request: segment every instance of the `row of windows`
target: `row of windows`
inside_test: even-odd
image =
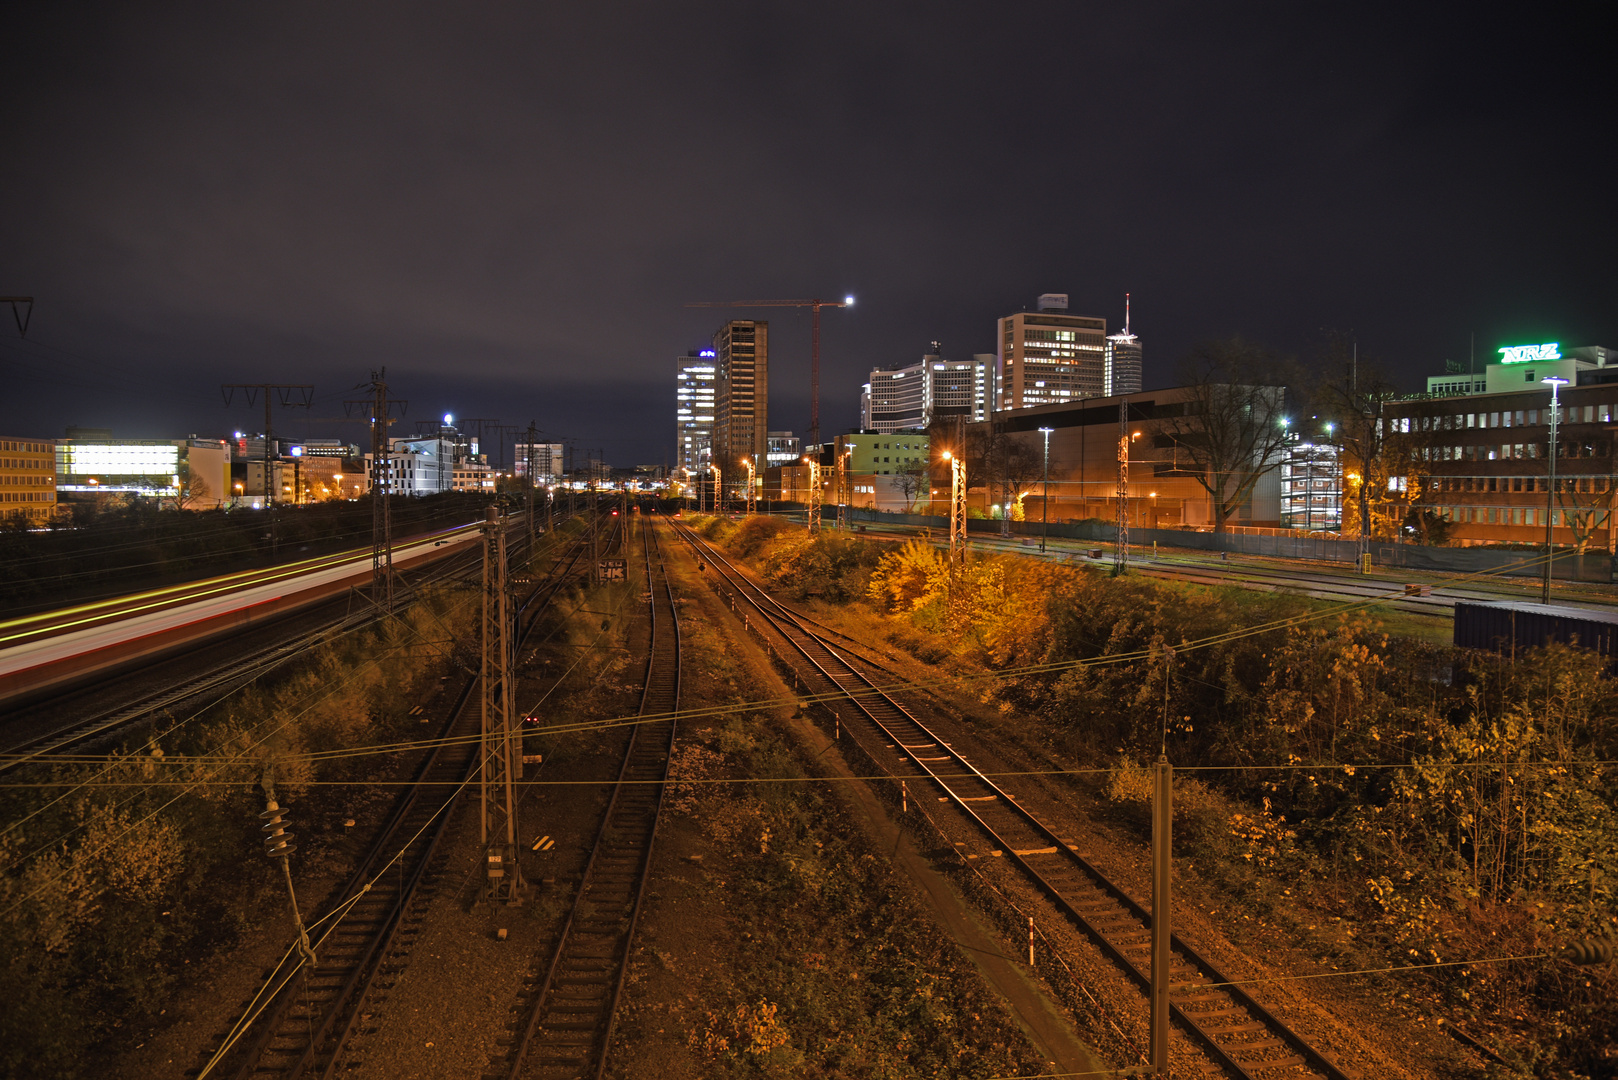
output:
[[[1393,418],[1390,422],[1392,432],[1397,432],[1458,430],[1462,429],[1536,426],[1549,423],[1549,407],[1470,413],[1463,413],[1429,416]],[[1561,406],[1561,423],[1600,423],[1611,422],[1615,407],[1609,404]]]
[[[1445,462],[1454,461],[1534,460],[1546,457],[1547,447],[1539,442],[1506,444],[1426,447],[1417,448],[1412,454],[1412,460]],[[1558,441],[1557,455],[1559,459],[1584,459],[1609,456],[1610,449],[1608,445],[1576,440]]]
[[[54,501],[54,494],[42,492],[9,492],[0,494],[0,502],[12,503],[23,502],[47,502]]]
[[[7,486],[54,486],[55,476],[8,476],[0,475],[0,484]]]
[[[54,443],[13,440],[0,441],[0,451],[50,454],[54,449]]]
[[[1435,477],[1430,480],[1430,490],[1437,492],[1458,493],[1546,492],[1547,478],[1543,476],[1467,477]],[[1558,477],[1556,489],[1560,492],[1603,493],[1613,489],[1614,476],[1595,476],[1591,477]]]
[[[1543,507],[1434,506],[1426,508],[1441,518],[1459,524],[1481,524],[1511,526],[1545,526],[1547,510]],[[1562,527],[1571,526],[1576,522],[1592,527],[1600,527],[1607,524],[1608,513],[1604,510],[1566,510],[1558,509],[1551,512],[1552,526]]]

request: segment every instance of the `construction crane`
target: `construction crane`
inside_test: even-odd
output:
[[[854,306],[854,297],[850,295],[840,300],[807,299],[801,300],[776,300],[690,303],[685,306],[695,308],[760,308],[777,307],[810,308],[812,313],[811,400],[811,415],[805,447],[819,443],[819,411],[818,407],[819,371],[820,311],[822,307],[845,308]]]

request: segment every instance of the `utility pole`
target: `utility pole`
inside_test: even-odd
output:
[[[1113,572],[1115,576],[1126,574],[1128,567],[1128,481],[1130,436],[1128,430],[1128,399],[1120,394],[1119,403],[1118,474],[1116,492],[1117,515],[1114,568]]]
[[[33,308],[34,298],[30,296],[0,296],[0,303],[10,303],[20,336],[25,339]],[[26,305],[26,311],[21,310],[22,305]]]
[[[810,488],[808,511],[806,516],[807,530],[811,535],[817,533],[820,529],[822,497],[820,472],[821,466],[817,457],[809,456],[804,459],[809,468]]]
[[[966,464],[963,452],[946,451],[944,457],[951,465],[950,561],[953,567],[964,563],[967,543],[967,509]]]
[[[854,306],[854,297],[850,295],[844,297],[841,301],[817,299],[797,300],[778,300],[689,303],[686,307],[717,308],[724,307],[747,308],[788,307],[798,308],[809,307],[812,314],[811,399],[811,414],[807,438],[803,445],[819,445],[819,378],[820,312],[822,307],[847,308]]]
[[[1049,427],[1042,427],[1038,429],[1043,435],[1043,477],[1042,518],[1041,553],[1045,554],[1048,537],[1049,511],[1049,454],[1050,436],[1053,430]]]
[[[372,370],[370,383],[358,388],[370,390],[371,398],[346,401],[345,408],[358,406],[364,408],[371,427],[372,469],[370,478],[373,515],[373,599],[385,611],[391,611],[393,604],[393,584],[390,496],[394,478],[387,433],[392,406],[398,405],[401,417],[409,405],[407,401],[389,398],[384,368]]]
[[[1551,401],[1549,427],[1549,479],[1547,493],[1545,556],[1541,604],[1549,605],[1553,554],[1553,525],[1557,479],[1556,474],[1558,443],[1559,400],[1558,395],[1559,387],[1568,383],[1567,379],[1555,376],[1545,377],[1541,382],[1551,387]]]
[[[532,419],[527,427],[524,460],[527,527],[531,541],[535,534],[535,442],[538,434]]]
[[[272,413],[275,400],[271,393],[277,393],[283,407],[311,407],[312,384],[289,384],[262,383],[258,384],[220,384],[227,408],[231,405],[236,388],[243,390],[249,406],[253,405],[255,396],[263,394],[265,414],[263,441],[263,481],[266,501],[264,506],[269,514],[272,558],[278,551],[278,540],[274,512],[276,483],[271,479],[272,439]],[[296,391],[302,399],[294,403],[291,395]]]
[[[481,791],[481,838],[485,859],[484,900],[520,904],[523,885],[517,855],[514,782],[521,777],[521,760],[516,729],[513,658],[514,635],[510,613],[505,529],[498,506],[488,506],[484,526],[484,566],[482,620],[482,659],[481,676],[482,706],[480,787]],[[504,818],[502,830],[496,817],[502,813]]]
[[[1002,494],[1003,502],[1001,516],[1001,537],[1009,538],[1011,534],[1010,521],[1012,499],[1010,489],[1010,461],[1011,443],[1005,432],[1003,423],[991,422],[991,430],[998,426],[998,441],[1002,459]]]
[[[747,470],[747,483],[745,509],[745,514],[750,517],[756,513],[755,475],[755,467],[752,458],[743,458],[742,463]]]
[[[835,442],[836,457],[837,529],[843,531],[849,529],[849,508],[847,503],[851,501],[851,497],[845,498],[847,482],[849,477],[848,458],[852,451],[852,446],[845,446],[840,435]]]
[[[1172,768],[1165,755],[1160,757],[1154,768],[1153,828],[1152,833],[1152,890],[1153,894],[1151,936],[1150,1063],[1155,1075],[1168,1076],[1169,996],[1172,958],[1170,946],[1171,928],[1170,899],[1172,796]]]

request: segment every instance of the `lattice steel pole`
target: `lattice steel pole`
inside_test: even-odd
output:
[[[387,612],[392,610],[394,578],[392,557],[390,496],[395,477],[387,437],[389,402],[384,368],[372,371],[372,446],[374,474],[372,480],[373,538],[373,597]]]
[[[1119,406],[1118,475],[1116,492],[1117,518],[1115,546],[1114,575],[1122,575],[1128,571],[1128,480],[1130,436],[1128,430],[1128,400],[1120,395]]]
[[[809,506],[807,518],[807,528],[810,533],[819,532],[821,521],[822,494],[820,473],[821,467],[818,459],[810,458],[804,458],[810,472],[810,483]]]
[[[521,763],[519,743],[515,726],[513,651],[514,640],[508,585],[505,530],[498,507],[489,506],[484,525],[484,570],[482,607],[481,728],[481,837],[485,860],[484,899],[512,904],[521,902],[522,883],[517,854],[514,783],[520,776]]]
[[[746,516],[751,516],[756,513],[755,470],[755,466],[752,458],[746,458],[741,462],[747,470],[747,484],[745,508]]]
[[[845,490],[849,474],[847,456],[852,452],[852,447],[842,447],[840,437],[836,457],[837,529],[846,531],[849,527],[848,499]]]
[[[967,543],[967,497],[965,461],[959,455],[946,451],[944,456],[951,464],[950,558],[953,563],[964,563]]]

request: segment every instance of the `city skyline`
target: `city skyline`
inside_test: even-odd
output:
[[[1308,359],[1338,330],[1419,391],[1416,377],[1520,341],[1614,342],[1613,222],[1601,184],[1612,149],[1588,136],[1610,112],[1610,89],[1508,75],[1528,67],[1601,69],[1593,23],[1572,10],[1535,17],[1408,15],[1398,36],[1349,11],[1215,13],[1189,6],[1137,11],[933,8],[923,26],[899,12],[835,4],[812,15],[772,9],[747,19],[634,5],[577,11],[490,10],[469,21],[423,7],[380,26],[356,12],[284,13],[178,6],[145,13],[23,10],[10,26],[0,81],[16,110],[12,157],[0,180],[0,294],[35,297],[28,340],[0,326],[0,361],[8,375],[0,428],[57,438],[68,424],[115,427],[130,437],[229,431],[246,418],[220,401],[219,383],[276,379],[317,385],[316,408],[285,420],[297,437],[355,437],[331,421],[375,367],[412,403],[406,423],[432,408],[538,427],[628,463],[668,457],[666,356],[710,337],[719,321],[687,303],[762,297],[856,295],[858,306],[822,320],[822,421],[828,431],[850,422],[865,373],[943,339],[960,357],[995,349],[991,323],[1053,289],[1115,328],[1131,293],[1134,325],[1150,344],[1145,387],[1173,385],[1175,364],[1200,340],[1238,334]],[[775,310],[771,428],[807,432],[810,314]],[[1086,43],[1084,67],[985,64],[1037,41]],[[567,47],[608,24],[626,29],[608,54]],[[671,57],[742,56],[664,79]],[[1578,148],[1579,168],[1541,167],[1544,145]],[[733,146],[746,146],[748,168],[726,166]]]

